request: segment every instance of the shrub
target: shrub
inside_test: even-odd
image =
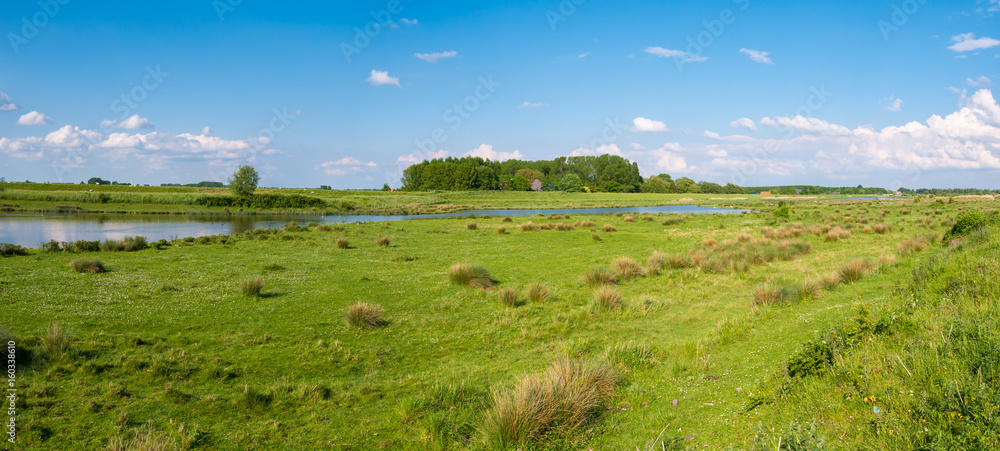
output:
[[[612,261],[612,265],[618,279],[627,282],[634,278],[640,277],[643,275],[642,268],[636,261],[629,257],[622,256],[617,258]]]
[[[605,364],[590,364],[564,358],[557,360],[544,374],[525,376],[512,387],[495,390],[492,394],[492,405],[484,416],[480,428],[483,439],[491,449],[520,449],[533,448],[533,444],[556,438],[567,438],[580,431],[589,423],[598,418],[606,402],[614,393],[618,380],[613,370]]]
[[[602,226],[602,231],[610,233],[611,232],[616,232],[616,228],[613,226],[609,224],[606,224]]]
[[[583,276],[583,282],[589,287],[601,286],[615,283],[616,277],[614,272],[606,268],[593,268]]]
[[[960,237],[966,236],[977,229],[991,225],[995,225],[1000,224],[1000,215],[994,214],[988,215],[980,211],[970,211],[959,215],[954,225],[943,238],[943,241],[947,242]]]
[[[96,273],[100,273],[105,271],[103,263],[97,259],[87,259],[83,260],[74,260],[70,262],[69,266],[77,272],[81,273],[85,272]]]
[[[462,263],[458,263],[449,268],[448,273],[448,278],[450,282],[456,285],[474,288],[486,289],[491,287],[494,281],[487,270],[480,266],[475,266]]]
[[[9,243],[0,243],[0,255],[5,257],[16,256],[21,256],[28,255],[28,251],[24,248],[22,246]]]
[[[347,317],[349,322],[352,326],[364,329],[370,329],[384,326],[389,323],[383,318],[384,310],[380,305],[363,302],[358,302],[348,307],[347,312]]]
[[[377,245],[382,247],[386,247],[390,246],[391,243],[389,238],[384,236],[380,236],[376,241]]]
[[[63,250],[60,245],[60,242],[53,240],[48,241],[50,242],[42,243],[40,249],[45,252],[58,252]]]
[[[64,245],[64,248],[67,248],[71,246],[74,250],[82,252],[95,252],[100,251],[100,241],[95,241],[79,240],[68,246]]]
[[[245,296],[252,297],[260,297],[263,286],[263,281],[259,278],[253,278],[246,281],[242,284],[242,291]]]
[[[211,207],[219,207],[261,209],[295,209],[326,208],[327,204],[321,199],[296,194],[292,195],[266,194],[258,194],[249,196],[209,195],[200,197],[194,200],[195,205],[199,205]],[[341,209],[348,210],[353,209],[352,203],[341,204]]]
[[[466,225],[466,229],[471,230],[477,230],[478,226],[477,223],[472,222],[468,222]]]
[[[545,285],[538,283],[533,284],[529,285],[526,291],[526,295],[529,301],[534,302],[541,302],[546,301],[550,295],[550,291]]]
[[[873,264],[867,260],[858,258],[850,262],[838,269],[838,273],[841,280],[845,283],[851,283],[859,280],[874,268]]]
[[[141,236],[126,236],[123,240],[107,239],[104,242],[101,246],[101,250],[107,252],[128,252],[142,250],[149,247],[146,238]]]
[[[521,303],[519,294],[517,290],[510,288],[506,288],[499,291],[498,295],[501,302],[505,305],[511,307],[516,307],[522,304]]]
[[[336,244],[339,249],[348,249],[349,247],[349,241],[345,238],[341,238],[336,239]]]
[[[624,298],[617,289],[611,286],[605,285],[597,289],[594,296],[596,304],[600,307],[607,310],[613,310],[621,307],[624,303]]]

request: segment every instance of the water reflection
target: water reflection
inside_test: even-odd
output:
[[[37,247],[42,243],[52,240],[63,242],[87,240],[121,239],[127,236],[143,236],[152,241],[193,236],[224,234],[232,235],[259,228],[281,227],[290,222],[332,224],[397,221],[423,219],[490,215],[495,216],[528,216],[558,214],[651,213],[708,214],[740,214],[748,210],[692,206],[662,206],[654,207],[563,209],[503,210],[475,210],[458,213],[401,216],[397,215],[351,215],[329,216],[273,215],[164,215],[142,214],[72,214],[26,215],[10,214],[0,215],[0,242],[13,243],[28,247]]]

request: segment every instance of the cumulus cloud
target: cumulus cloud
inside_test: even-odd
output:
[[[641,117],[633,118],[633,127],[631,127],[631,131],[642,132],[668,132],[669,130],[664,122],[649,119]]]
[[[656,170],[669,173],[677,173],[690,172],[696,168],[689,166],[684,156],[679,153],[682,149],[679,143],[675,143],[666,143],[658,149],[650,151],[649,154],[653,159]]]
[[[744,117],[736,120],[730,123],[730,127],[739,128],[754,131],[758,130],[753,120]]]
[[[373,161],[363,163],[355,157],[348,156],[335,161],[328,161],[319,165],[324,169],[325,174],[330,175],[345,175],[353,173],[369,172],[377,169],[377,164]]]
[[[10,111],[17,110],[19,107],[13,103],[12,99],[6,94],[0,91],[0,111]]]
[[[464,156],[479,157],[487,160],[498,161],[503,161],[513,159],[523,159],[523,155],[517,149],[513,152],[497,152],[493,150],[493,146],[488,144],[483,144],[478,147],[467,152]]]
[[[651,46],[644,49],[644,52],[660,57],[668,57],[679,58],[687,62],[699,62],[707,60],[708,57],[690,55],[689,53],[679,50],[674,50],[656,46]]]
[[[988,87],[992,85],[992,80],[985,76],[981,76],[976,79],[967,78],[966,82],[969,86],[976,87]]]
[[[418,20],[416,19],[401,18],[399,22],[408,25],[416,25],[418,24]]]
[[[435,152],[414,154],[404,154],[399,156],[396,161],[397,164],[405,164],[409,165],[418,163],[425,160],[433,160],[447,157],[451,153],[442,149]]]
[[[370,76],[367,80],[372,86],[385,85],[393,85],[399,87],[401,86],[397,77],[390,77],[387,71],[382,71],[372,70]]]
[[[447,52],[423,53],[414,53],[414,56],[418,58],[426,61],[432,63],[436,63],[438,60],[446,58],[453,58],[458,55],[457,51],[445,51]]]
[[[548,104],[547,104],[539,102],[532,103],[534,102],[525,101],[525,102],[518,106],[518,108],[534,108],[548,106]]]
[[[138,115],[133,115],[119,122],[112,120],[105,120],[101,122],[101,128],[107,128],[114,127],[131,130],[144,129],[154,129],[154,124],[146,118],[139,117]],[[203,131],[203,134],[208,134]]]
[[[950,49],[957,52],[966,52],[994,47],[1000,45],[1000,40],[994,39],[989,37],[975,38],[974,33],[969,32],[952,37],[953,45],[948,47]]]
[[[31,126],[34,125],[43,125],[51,123],[52,121],[49,117],[37,111],[32,111],[23,115],[15,122],[19,125]]]
[[[800,115],[793,118],[785,117],[777,117],[773,118],[767,117],[761,119],[759,123],[774,128],[778,128],[795,132],[825,135],[846,135],[852,133],[849,128],[839,125],[830,123],[817,118],[807,118]]]
[[[768,56],[770,52],[754,50],[745,48],[741,48],[739,51],[742,53],[746,54],[755,62],[766,64],[773,64],[772,60]]]
[[[594,148],[590,148],[580,147],[572,151],[568,156],[574,157],[577,156],[594,156],[608,154],[621,156],[623,155],[621,150],[617,144],[612,143],[610,144],[604,144]]]
[[[888,97],[884,97],[880,102],[886,111],[897,112],[901,111],[901,106],[903,102],[901,99],[892,96]]]

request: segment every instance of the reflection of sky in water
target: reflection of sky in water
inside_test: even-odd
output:
[[[739,214],[746,210],[726,209],[692,206],[666,206],[659,207],[511,210],[477,210],[446,214],[401,216],[361,215],[335,216],[284,216],[264,215],[250,216],[198,215],[104,215],[92,214],[70,215],[0,215],[0,241],[36,248],[42,243],[52,240],[63,242],[87,240],[121,239],[127,236],[143,236],[152,241],[167,239],[220,234],[230,235],[257,228],[280,227],[293,221],[303,225],[310,222],[332,224],[362,222],[377,222],[465,216],[469,214],[499,216],[530,216],[556,214],[651,213],[706,213]]]

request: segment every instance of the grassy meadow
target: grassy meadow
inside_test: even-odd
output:
[[[831,203],[827,197],[761,202],[758,196],[656,195],[571,195],[548,193],[356,193],[315,191],[331,204],[347,199],[361,211],[425,210],[463,206],[507,208],[705,203],[747,206],[758,212],[739,215],[562,215],[513,218],[477,217],[331,226],[302,224],[232,236],[181,240],[133,251],[31,251],[25,256],[0,257],[1,332],[18,343],[18,443],[10,449],[694,449],[983,449],[998,445],[996,376],[1000,357],[997,229],[980,230],[953,248],[940,242],[961,213],[996,211],[1000,204],[990,196]],[[179,199],[192,193],[167,189],[153,193],[116,193],[125,211],[189,211]],[[45,192],[7,188],[2,201],[31,209],[79,201],[91,192]],[[154,196],[136,205],[127,196]]]

